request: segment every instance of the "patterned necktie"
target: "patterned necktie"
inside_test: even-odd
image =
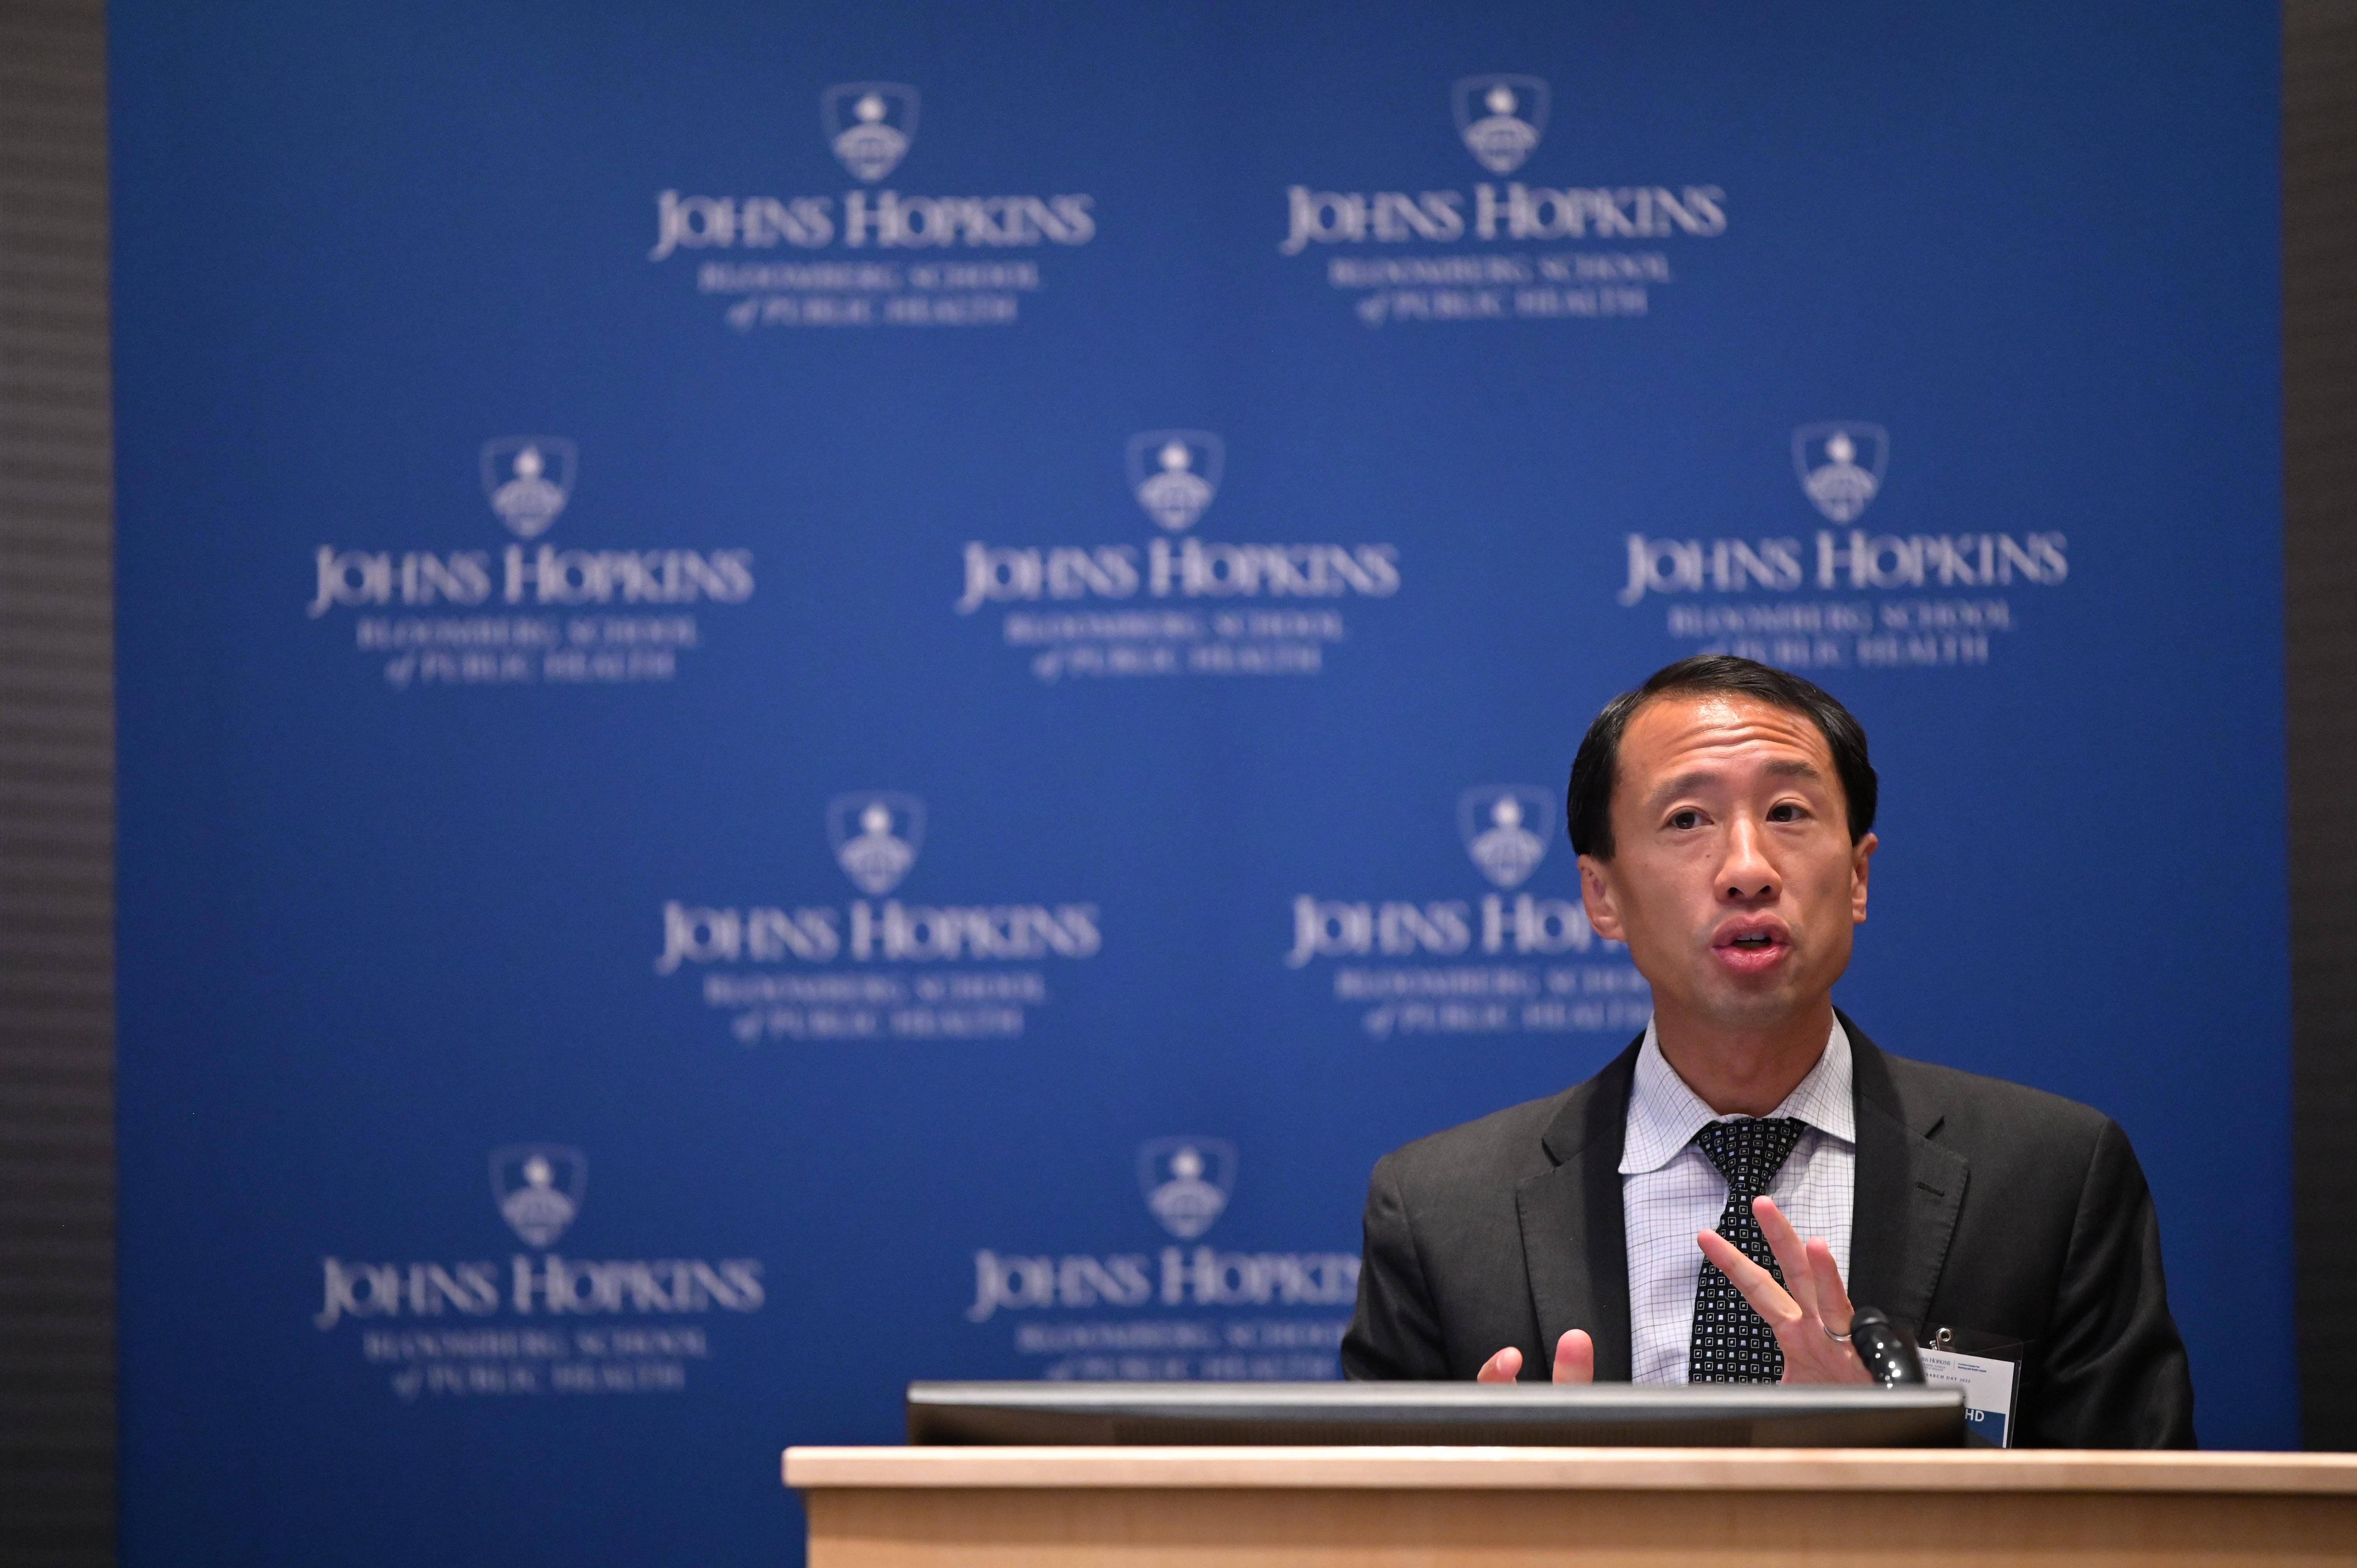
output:
[[[1782,1283],[1782,1276],[1751,1209],[1751,1200],[1766,1192],[1806,1127],[1797,1119],[1779,1118],[1713,1122],[1697,1133],[1694,1140],[1727,1181],[1729,1196],[1716,1231]],[[1706,1258],[1701,1266],[1693,1320],[1689,1379],[1693,1382],[1775,1382],[1781,1379],[1784,1358],[1771,1330],[1721,1271]]]

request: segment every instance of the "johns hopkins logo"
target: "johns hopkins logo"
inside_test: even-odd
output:
[[[586,1194],[587,1161],[581,1150],[568,1146],[534,1144],[499,1149],[490,1155],[493,1194],[501,1216],[528,1247],[547,1248],[556,1241],[577,1216]]]
[[[574,484],[577,452],[573,441],[549,436],[517,436],[490,440],[481,448],[481,476],[485,493],[494,511],[519,538],[532,540],[545,531],[564,510]]]
[[[822,120],[832,149],[852,176],[871,184],[888,175],[907,155],[916,130],[920,94],[912,86],[882,82],[853,82],[826,88],[822,100]]]
[[[1222,1213],[1233,1187],[1236,1163],[1235,1145],[1223,1139],[1192,1136],[1157,1139],[1140,1146],[1137,1156],[1138,1176],[1147,1207],[1167,1231],[1179,1240],[1191,1240],[1205,1233]]]
[[[925,806],[915,796],[891,791],[867,791],[837,796],[827,810],[828,829],[839,865],[854,884],[869,897],[881,897],[896,887],[912,867],[923,842]]]
[[[1127,442],[1127,471],[1133,491],[1142,508],[1164,529],[1177,533],[1189,528],[1214,499],[1223,469],[1224,449],[1220,435],[1197,430],[1163,430],[1136,434]]]
[[[1466,146],[1484,167],[1495,175],[1507,175],[1520,167],[1536,147],[1547,126],[1550,97],[1546,82],[1532,76],[1494,74],[1470,77],[1456,81],[1451,94],[1456,120]]]
[[[1889,441],[1885,428],[1876,424],[1848,422],[1827,422],[1799,427],[1792,437],[1795,469],[1804,492],[1819,511],[1835,524],[1847,523],[1861,514],[1876,497],[1887,467]]]
[[[1460,833],[1472,862],[1498,888],[1512,889],[1525,882],[1544,857],[1553,832],[1553,796],[1546,790],[1525,785],[1494,785],[1471,788],[1461,794],[1458,808]]]
[[[975,1298],[963,1315],[970,1323],[985,1323],[1001,1310],[1213,1307],[1348,1306],[1355,1297],[1361,1262],[1355,1255],[1322,1252],[1224,1251],[1203,1242],[1190,1247],[1164,1243],[1156,1256],[1143,1251],[1059,1254],[978,1248],[974,1253]],[[1084,1347],[1197,1348],[1220,1352],[1203,1359],[1079,1354],[1053,1362],[1038,1374],[1052,1380],[1146,1380],[1295,1377],[1333,1379],[1331,1358],[1254,1358],[1254,1369],[1242,1371],[1232,1351],[1246,1347],[1331,1346],[1335,1339],[1291,1337],[1330,1329],[1338,1338],[1343,1325],[1296,1322],[1236,1325],[1211,1337],[1129,1339],[1103,1321],[1070,1326],[1026,1325],[1015,1340],[1022,1354],[1052,1354]],[[1190,1135],[1156,1139],[1137,1148],[1137,1176],[1149,1211],[1176,1242],[1195,1241],[1214,1225],[1230,1200],[1236,1163],[1235,1145],[1222,1139]]]

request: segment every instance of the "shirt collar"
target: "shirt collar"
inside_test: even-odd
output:
[[[1653,1021],[1650,1017],[1636,1067],[1620,1174],[1646,1174],[1666,1166],[1706,1124],[1740,1118],[1717,1115],[1696,1095],[1662,1055]],[[1856,1143],[1851,1047],[1845,1030],[1836,1019],[1818,1062],[1770,1115],[1795,1119],[1847,1144]]]

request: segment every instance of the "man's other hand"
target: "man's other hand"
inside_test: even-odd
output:
[[[1552,1380],[1555,1383],[1591,1383],[1594,1380],[1595,1351],[1591,1337],[1585,1330],[1572,1329],[1560,1336],[1555,1353]],[[1512,1382],[1517,1380],[1524,1360],[1520,1349],[1509,1347],[1494,1354],[1477,1374],[1477,1380],[1484,1382]]]
[[[1827,1242],[1813,1239],[1805,1244],[1771,1200],[1764,1196],[1753,1199],[1752,1211],[1784,1277],[1784,1285],[1714,1230],[1697,1234],[1704,1255],[1716,1264],[1773,1331],[1784,1357],[1784,1383],[1868,1383],[1874,1379],[1846,1339],[1833,1339],[1833,1334],[1848,1335],[1854,1312]]]

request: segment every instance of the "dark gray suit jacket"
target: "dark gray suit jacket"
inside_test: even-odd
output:
[[[2192,1392],[2184,1348],[2167,1305],[2156,1217],[2147,1185],[2122,1129],[2095,1110],[2022,1086],[1886,1055],[1844,1015],[1852,1047],[1857,1139],[1848,1288],[1854,1304],[1877,1306],[1919,1340],[1949,1326],[1964,1349],[2021,1341],[2022,1378],[2013,1419],[2017,1446],[2104,1447],[2192,1446]],[[1351,1379],[1468,1380],[1500,1348],[1521,1348],[1525,1379],[1547,1379],[1555,1341],[1570,1327],[1594,1337],[1598,1381],[1631,1377],[1631,1331],[1620,1163],[1638,1043],[1592,1079],[1559,1095],[1517,1106],[1404,1146],[1378,1162],[1370,1186],[1357,1309],[1340,1353]]]

